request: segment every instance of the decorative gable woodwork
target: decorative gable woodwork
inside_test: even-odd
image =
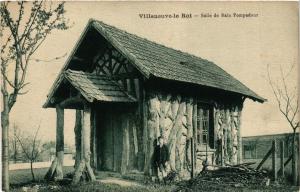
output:
[[[127,74],[131,73],[135,70],[134,69],[127,59],[120,54],[117,50],[110,46],[108,46],[104,53],[97,55],[94,59],[95,63],[94,64],[94,70],[93,72],[99,75],[107,75],[116,77],[121,74]]]

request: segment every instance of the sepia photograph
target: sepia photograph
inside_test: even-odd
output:
[[[295,1],[247,1],[213,1],[50,1],[1,1],[0,5],[1,21],[0,35],[1,59],[1,190],[7,192],[69,191],[146,192],[237,191],[299,191],[299,89],[299,3]]]

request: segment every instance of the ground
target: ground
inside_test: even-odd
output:
[[[83,183],[76,185],[70,185],[69,182],[71,181],[66,179],[64,182],[46,183],[43,178],[48,168],[39,168],[34,170],[37,181],[32,183],[30,169],[24,170],[14,170],[10,171],[10,176],[11,188],[13,192],[21,192],[26,191],[30,192],[43,191],[49,191],[84,192],[93,191],[102,192],[119,192],[123,191],[128,192],[172,192],[179,191],[178,184],[167,185],[159,184],[155,184],[150,182],[146,183],[143,181],[138,179],[132,180],[135,177],[129,177],[123,178],[117,177],[113,174],[101,173],[97,178],[97,182]],[[228,186],[220,185],[218,186],[214,185],[210,185],[209,182],[203,186],[195,188],[191,187],[186,189],[182,189],[181,191],[284,191],[298,191],[298,187],[287,186],[279,185],[272,185],[268,187],[260,187],[254,186],[243,188],[236,186]],[[72,167],[64,167],[65,175],[73,171]]]

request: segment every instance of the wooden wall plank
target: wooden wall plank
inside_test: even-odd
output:
[[[121,170],[121,174],[126,174],[127,170],[128,163],[129,157],[129,132],[128,134],[129,123],[128,118],[125,117],[127,116],[122,115],[122,122],[123,138],[123,144],[122,157]]]

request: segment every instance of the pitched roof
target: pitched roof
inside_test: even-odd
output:
[[[146,77],[153,76],[165,79],[191,83],[211,87],[244,95],[256,101],[263,102],[267,100],[258,95],[232,76],[212,62],[190,54],[164,46],[146,39],[119,29],[96,20],[91,20],[90,22],[94,28],[108,40],[111,44],[128,58]]]
[[[130,95],[124,90],[121,87],[118,83],[107,76],[100,76],[95,74],[87,73],[79,71],[67,70],[65,73],[65,77],[89,102],[93,102],[93,100],[101,101],[114,102],[135,102],[136,100],[135,98]]]
[[[147,78],[152,76],[170,80],[178,81],[200,85],[240,94],[252,99],[255,101],[263,102],[267,100],[258,95],[232,76],[212,62],[190,54],[177,50],[173,49],[138,36],[96,20],[91,19],[75,46],[73,50],[51,88],[47,97],[47,100],[43,107],[48,107],[50,100],[53,96],[64,76],[63,74],[74,74],[79,72],[71,71],[66,72],[74,55],[90,27],[94,28],[124,56]],[[91,94],[93,98],[97,100],[101,98],[109,101],[108,96],[109,96],[112,102],[115,98],[108,94],[100,96],[103,93],[98,93],[93,96],[93,92],[85,91],[87,95]],[[80,78],[87,78],[88,74],[80,72]],[[92,79],[98,79],[97,81],[105,77],[96,77],[94,74]],[[76,85],[76,77],[71,81]],[[82,86],[79,81],[78,88]],[[93,84],[90,84],[91,87],[95,88]],[[129,95],[124,91],[124,95]],[[130,97],[128,100],[135,99]],[[83,89],[81,93],[85,93]],[[125,97],[122,99],[126,100]]]

